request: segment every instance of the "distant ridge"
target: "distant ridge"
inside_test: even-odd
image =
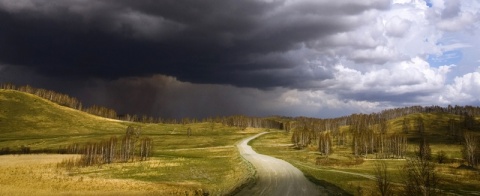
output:
[[[94,105],[88,108],[83,107],[82,103],[75,98],[71,97],[68,95],[44,89],[38,89],[28,85],[26,86],[17,87],[12,84],[0,84],[0,92],[5,92],[27,94],[32,95],[32,96],[49,102],[58,106],[63,106],[79,112],[83,112],[100,117],[107,118],[111,120],[117,120],[130,122],[151,123],[182,124],[186,124],[202,122],[212,122],[221,123],[228,126],[243,127],[250,127],[283,129],[283,123],[279,121],[279,117],[268,117],[264,118],[258,117],[249,117],[241,115],[238,115],[226,117],[212,117],[199,120],[192,118],[184,118],[180,120],[176,119],[166,119],[143,116],[139,117],[136,115],[123,115],[119,116],[114,110],[99,106]],[[18,99],[27,98],[24,96]],[[24,106],[28,108],[32,106]]]

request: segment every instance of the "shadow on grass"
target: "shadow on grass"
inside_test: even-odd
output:
[[[333,184],[326,181],[317,179],[313,176],[311,175],[305,174],[305,177],[310,181],[317,185],[324,187],[325,189],[328,193],[328,195],[348,196],[354,196],[337,186]]]

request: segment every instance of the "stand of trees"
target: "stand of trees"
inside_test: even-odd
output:
[[[327,130],[333,142],[328,142],[330,151],[332,146],[350,146],[354,155],[359,156],[375,155],[375,158],[405,158],[408,143],[407,134],[417,133],[423,138],[425,134],[425,121],[422,116],[412,119],[404,117],[401,126],[401,133],[390,134],[386,131],[389,129],[387,121],[391,119],[398,118],[411,114],[421,113],[425,114],[432,113],[441,113],[459,115],[460,119],[451,118],[448,122],[447,134],[458,141],[464,141],[465,145],[464,156],[471,166],[477,166],[480,161],[472,157],[480,157],[480,148],[479,143],[480,139],[475,139],[470,135],[467,134],[468,138],[464,137],[464,132],[472,132],[479,128],[475,118],[480,116],[480,107],[470,106],[449,106],[445,107],[435,106],[424,107],[416,106],[385,110],[379,113],[365,114],[354,114],[347,116],[331,119],[319,119],[303,117],[289,118],[283,118],[283,128],[287,131],[294,131],[291,140],[296,148],[304,148],[310,145],[317,145],[319,152],[324,153],[326,148],[323,136]],[[349,128],[340,130],[341,126]]]
[[[71,145],[66,148],[67,153],[81,154],[80,159],[67,161],[67,165],[79,166],[83,167],[88,166],[104,164],[108,164],[116,162],[126,162],[138,160],[143,161],[147,160],[152,155],[153,143],[152,139],[148,138],[149,137],[140,138],[140,129],[129,126],[126,130],[126,134],[120,140],[113,136],[108,140],[95,143],[88,143],[84,145],[75,144]]]
[[[405,157],[407,150],[407,138],[405,135],[393,134],[394,135],[384,136],[380,135],[381,138],[379,138],[376,147],[375,151],[377,152],[376,154],[376,158],[384,159],[387,158],[405,158]]]
[[[350,145],[352,149],[352,153],[356,156],[365,156],[375,154],[375,158],[404,158],[407,150],[407,137],[403,134],[387,134],[388,124],[386,119],[381,117],[376,114],[371,115],[361,114],[355,114],[348,117],[344,117],[336,119],[328,119],[298,118],[287,126],[293,132],[291,140],[296,148],[303,148],[309,145],[317,145],[320,153],[327,155],[332,153],[333,146],[335,146],[334,140],[337,146],[345,146]],[[348,126],[348,132],[340,131],[339,126]]]
[[[237,116],[232,116],[220,118],[218,118],[214,121],[221,123],[227,126],[231,126],[244,128],[248,127],[259,128],[278,129],[283,130],[284,128],[284,123],[268,118],[264,118],[250,117],[239,115],[235,115]]]
[[[350,119],[348,120],[350,133],[352,134],[352,151],[355,156],[374,154],[376,158],[404,158],[407,148],[407,139],[406,135],[398,134],[387,134],[388,127],[387,120],[374,115],[352,115]]]
[[[331,135],[329,131],[324,131],[319,134],[317,138],[318,138],[318,148],[319,152],[328,157],[333,151],[331,145],[332,147],[332,140]]]
[[[306,147],[310,144],[313,139],[315,134],[305,126],[303,128],[297,129],[293,132],[293,134],[291,138],[292,143],[296,146],[295,147],[300,149]]]

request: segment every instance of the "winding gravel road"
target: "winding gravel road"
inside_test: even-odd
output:
[[[256,153],[248,143],[248,142],[255,138],[267,133],[267,131],[245,139],[239,144],[237,146],[242,156],[254,166],[257,172],[257,180],[254,186],[247,187],[241,190],[237,195],[243,196],[260,195],[290,195],[295,196],[306,195],[310,196],[315,195],[329,195],[324,188],[316,185],[306,179],[302,172],[286,161],[269,156]]]

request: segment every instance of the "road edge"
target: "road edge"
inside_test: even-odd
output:
[[[242,162],[246,164],[249,170],[250,175],[246,181],[242,183],[238,186],[232,191],[225,195],[231,196],[235,195],[245,188],[255,186],[256,183],[258,178],[257,174],[257,170],[255,168],[252,163],[251,163],[243,157],[238,149],[238,145],[243,142],[243,141],[253,137],[247,144],[251,141],[264,134],[270,133],[268,132],[262,132],[254,135],[249,136],[240,140],[235,143],[235,146],[239,155],[242,160]]]

